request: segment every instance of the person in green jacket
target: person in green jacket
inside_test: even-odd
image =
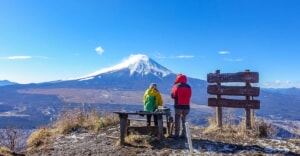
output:
[[[145,91],[143,99],[144,107],[144,111],[150,112],[154,112],[158,107],[158,106],[162,106],[163,102],[161,95],[158,89],[157,88],[157,84],[153,83],[151,83],[148,89]],[[147,115],[147,126],[150,126],[151,124],[151,119],[152,115]],[[158,124],[157,120],[157,116],[153,114],[155,126],[159,125]]]

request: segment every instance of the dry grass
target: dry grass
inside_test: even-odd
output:
[[[125,141],[128,145],[129,144],[133,146],[144,147],[150,147],[150,144],[149,144],[152,140],[151,136],[147,135],[130,135],[126,137],[125,136]]]
[[[209,117],[208,118],[209,126],[203,131],[205,132],[203,133],[208,134],[212,132],[220,130],[219,126],[218,128],[217,125],[216,117],[211,116]]]
[[[39,147],[43,147],[47,145],[47,144],[51,142],[51,140],[56,133],[57,135],[57,131],[56,129],[52,129],[42,128],[35,131],[31,134],[27,140],[27,150],[31,150],[35,149]]]
[[[237,135],[236,129],[234,127],[227,124],[223,125],[222,127],[218,127],[217,124],[216,118],[214,117],[209,117],[208,120],[210,124],[209,125],[203,132],[205,134],[214,136],[219,139],[224,140],[234,140],[235,137],[236,139],[236,133]]]
[[[30,135],[27,141],[27,150],[33,150],[38,148],[47,146],[47,144],[52,142],[54,138],[58,136],[59,135],[66,135],[77,130],[82,128],[85,129],[96,132],[100,131],[100,130],[109,126],[118,124],[119,122],[119,118],[117,115],[113,114],[105,114],[101,117],[98,112],[95,110],[85,113],[82,112],[82,109],[78,108],[72,110],[72,109],[62,112],[59,116],[57,121],[47,128],[41,128],[34,132]]]
[[[117,125],[119,122],[119,117],[117,115],[113,114],[104,114],[103,117],[100,117],[96,111],[92,111],[94,112],[85,118],[85,122],[83,123],[82,127],[93,131],[96,132],[100,131],[102,128],[114,125]]]
[[[258,137],[263,137],[272,136],[276,136],[276,135],[278,131],[278,129],[272,125],[272,124],[265,120],[261,119],[257,119],[251,122],[255,124],[253,124],[253,129],[255,130],[257,138]]]
[[[81,127],[82,127],[84,120],[84,116],[82,112],[79,108],[78,108],[74,110],[70,110],[66,111],[59,115],[58,120],[54,123],[53,127],[57,129],[62,134],[67,134]]]
[[[1,155],[6,156],[13,156],[13,152],[9,149],[6,147],[2,147],[1,145],[0,150],[0,156],[3,156]]]
[[[54,128],[58,129],[61,134],[68,134],[80,128],[91,130],[96,132],[101,130],[101,129],[109,126],[118,124],[119,123],[119,119],[117,115],[108,113],[101,116],[100,117],[99,113],[95,110],[85,113],[83,113],[80,108],[76,108],[78,109],[70,110],[66,111],[60,115],[57,121],[53,126]]]
[[[239,139],[255,138],[271,136],[275,136],[277,132],[277,129],[265,120],[260,119],[252,118],[251,125],[252,123],[252,129],[248,129],[246,128],[246,124],[244,119],[239,123],[238,124],[234,124],[232,123],[232,119],[223,119],[224,122],[222,127],[218,127],[217,124],[216,117],[208,117],[209,125],[204,131],[204,134],[213,134],[217,138],[225,140],[234,140],[236,139],[241,140]],[[232,114],[227,116],[228,117],[232,118]],[[225,122],[228,121],[230,122]]]
[[[156,139],[154,138],[149,135],[131,134],[133,135],[129,135],[125,137],[125,142],[128,146],[129,145],[137,147],[151,147],[150,143],[154,141]],[[120,145],[120,140],[118,140],[116,144],[119,145]]]

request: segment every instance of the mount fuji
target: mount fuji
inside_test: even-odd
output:
[[[125,59],[121,63],[111,67],[102,69],[88,75],[73,79],[60,81],[56,81],[37,84],[38,87],[55,88],[74,88],[97,89],[113,90],[124,91],[145,91],[148,87],[150,83],[157,83],[159,89],[161,93],[170,94],[171,89],[176,76],[176,74],[147,56],[142,54],[138,54],[136,55],[132,55]],[[207,86],[207,82],[203,80],[192,78],[188,78],[188,82],[192,87],[193,85],[196,92],[200,88],[202,93]],[[205,101],[201,100],[202,104]],[[197,99],[197,96],[194,97]]]
[[[134,74],[146,75],[151,74],[161,78],[162,77],[164,77],[172,73],[171,71],[164,67],[159,64],[147,56],[142,54],[138,54],[136,55],[132,55],[127,59],[123,60],[123,62],[114,66],[109,68],[105,68],[95,72],[87,76],[83,77],[83,79],[88,78],[86,79],[93,78],[96,76],[105,73],[111,73],[116,72],[122,70],[129,70],[131,76]]]
[[[155,61],[147,56],[145,55],[139,54],[137,55],[132,55],[128,58],[122,61],[121,63],[111,67],[102,69],[95,72],[91,74],[78,78],[72,80],[64,81],[63,84],[67,83],[73,87],[90,88],[106,89],[123,90],[145,90],[149,84],[153,82],[158,83],[160,89],[165,88],[165,85],[175,78],[176,74],[159,64]]]

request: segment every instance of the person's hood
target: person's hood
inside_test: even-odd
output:
[[[147,88],[146,94],[151,95],[149,96],[154,96],[158,94],[158,90],[154,88],[149,88],[148,90]]]
[[[182,74],[178,74],[175,80],[174,84],[181,83],[187,83],[187,77],[186,76]]]

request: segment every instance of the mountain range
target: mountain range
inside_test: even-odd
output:
[[[0,80],[0,86],[12,85],[17,84],[17,83],[9,81],[10,80]]]
[[[60,111],[67,107],[76,107],[80,106],[86,109],[95,108],[102,111],[113,111],[117,109],[136,110],[143,109],[142,100],[144,92],[148,87],[150,83],[157,83],[159,90],[163,96],[164,104],[172,108],[173,101],[170,97],[170,92],[177,73],[171,71],[145,55],[140,54],[136,55],[131,55],[128,59],[117,65],[97,71],[88,75],[73,79],[40,83],[24,84],[6,83],[10,81],[1,81],[0,92],[0,127],[11,126],[16,126],[26,128],[34,128],[50,122],[58,116]],[[300,109],[298,105],[300,101],[300,89],[296,88],[282,89],[268,89],[260,88],[260,96],[256,99],[260,100],[261,105],[260,109],[255,111],[257,116],[271,120],[275,123],[281,121],[279,125],[283,125],[282,122],[289,123],[283,121],[300,121],[300,116],[298,113]],[[193,90],[191,101],[194,109],[191,110],[190,119],[195,124],[205,124],[208,116],[214,115],[214,108],[207,106],[207,99],[212,96],[206,93],[208,84],[206,80],[188,77],[188,82],[191,86]],[[234,109],[236,114],[243,117],[243,109]],[[292,125],[300,128],[300,124]],[[4,85],[5,83],[10,85]]]

